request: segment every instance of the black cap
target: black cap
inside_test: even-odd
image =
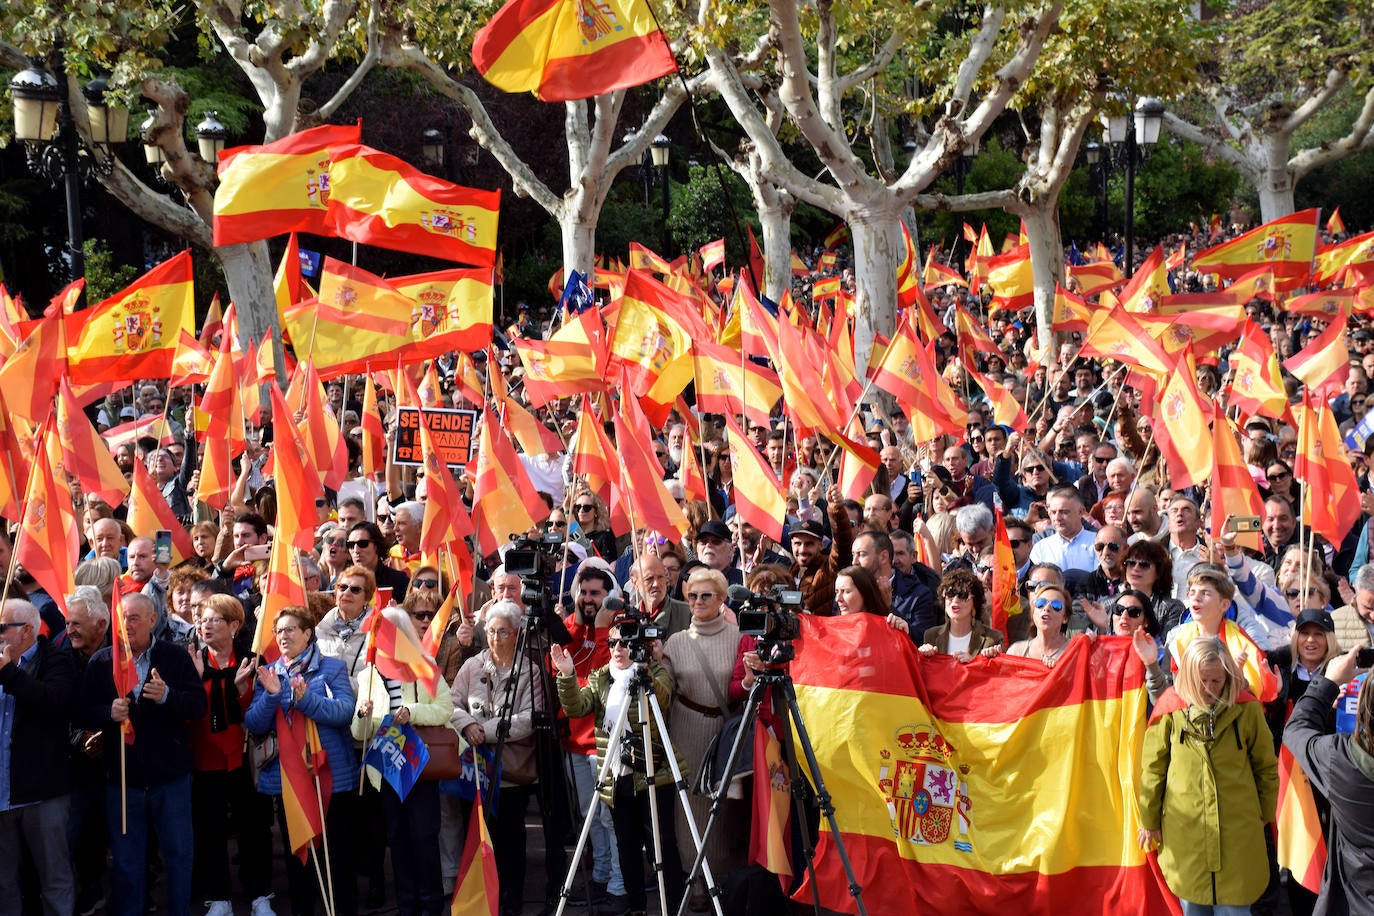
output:
[[[698,530],[696,536],[698,541],[704,537],[716,538],[723,541],[728,542],[732,540],[732,534],[729,528],[723,521],[716,519],[710,519],[701,525]]]
[[[1333,619],[1330,613],[1323,609],[1310,608],[1303,610],[1296,618],[1296,628],[1300,628],[1306,624],[1315,624],[1328,632],[1334,632],[1335,628]]]
[[[812,537],[820,541],[824,541],[824,529],[820,522],[813,519],[807,519],[791,527],[790,534],[793,538],[800,536],[807,537]]]

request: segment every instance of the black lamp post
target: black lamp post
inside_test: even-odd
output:
[[[972,163],[979,150],[980,141],[976,139],[970,143],[965,144],[958,159],[954,165],[956,181],[956,194],[963,196],[966,176],[971,172]]]
[[[1091,141],[1084,146],[1085,158],[1089,166],[1090,176],[1096,184],[1094,192],[1097,213],[1095,221],[1097,236],[1105,241],[1108,228],[1108,192],[1107,179],[1110,168],[1110,160],[1104,158],[1102,145],[1096,141]]]
[[[103,76],[95,79],[83,89],[90,128],[89,142],[80,135],[64,86],[42,60],[34,59],[28,68],[15,75],[9,83],[14,112],[16,138],[25,144],[26,156],[30,169],[56,183],[61,180],[65,190],[68,237],[67,253],[72,281],[84,277],[84,259],[80,191],[82,182],[96,173],[108,175],[113,170],[116,147],[126,139],[129,109],[108,104],[105,95],[107,83]],[[64,57],[60,44],[53,52],[54,70],[65,75]]]
[[[1107,129],[1107,137],[1112,146],[1115,158],[1125,167],[1125,182],[1124,273],[1128,279],[1133,275],[1134,213],[1134,182],[1136,170],[1144,164],[1151,148],[1158,140],[1165,108],[1161,100],[1145,97],[1135,103],[1133,115],[1126,111],[1102,115]]]
[[[662,217],[663,223],[661,247],[664,256],[669,255],[670,237],[668,225],[668,219],[670,211],[670,196],[668,166],[670,157],[671,140],[662,134],[658,134],[652,142],[650,149],[653,165],[659,173],[662,185]]]
[[[423,131],[421,138],[421,149],[422,157],[426,163],[432,166],[437,174],[443,176],[446,162],[446,152],[443,132],[436,128],[432,127]]]

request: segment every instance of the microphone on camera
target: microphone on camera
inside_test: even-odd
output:
[[[747,587],[743,585],[736,584],[729,586],[727,593],[728,601],[742,603],[747,602],[755,597],[754,593]]]

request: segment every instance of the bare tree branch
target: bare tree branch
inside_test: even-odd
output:
[[[1290,135],[1295,132],[1323,107],[1348,83],[1349,75],[1347,68],[1332,67],[1322,87],[1297,106],[1280,127],[1280,131]]]
[[[1290,159],[1290,167],[1296,180],[1317,168],[1361,151],[1374,148],[1374,86],[1364,96],[1364,103],[1349,132],[1339,139],[1314,148],[1305,149]]]
[[[1258,173],[1251,161],[1239,150],[1224,140],[1208,134],[1189,122],[1166,110],[1163,123],[1165,129],[1176,136],[1199,145],[1213,155],[1227,162],[1252,180],[1257,179]]]
[[[380,57],[380,38],[378,24],[378,5],[374,3],[370,6],[367,29],[367,50],[363,60],[359,62],[343,85],[339,88],[331,98],[318,109],[317,116],[322,120],[326,120],[333,116],[338,109],[352,94],[376,65]]]

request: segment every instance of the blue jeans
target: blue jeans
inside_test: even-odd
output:
[[[107,785],[106,810],[112,856],[112,900],[109,912],[114,916],[142,916],[145,908],[147,851],[150,826],[155,831],[164,865],[163,878],[166,888],[165,913],[169,916],[189,916],[194,842],[191,814],[191,783],[189,774],[165,784],[145,788],[130,786],[127,790],[127,833],[121,832],[121,793],[118,784]]]
[[[1212,905],[1195,903],[1180,899],[1183,916],[1250,916],[1252,910],[1249,905],[1240,906],[1228,905]]]
[[[626,892],[621,872],[610,806],[604,803],[599,804],[597,814],[592,824],[589,838],[592,851],[593,865],[593,880],[607,886],[607,893],[622,897]],[[593,797],[596,793],[597,759],[595,755],[567,753],[574,776],[580,814],[585,818]]]

